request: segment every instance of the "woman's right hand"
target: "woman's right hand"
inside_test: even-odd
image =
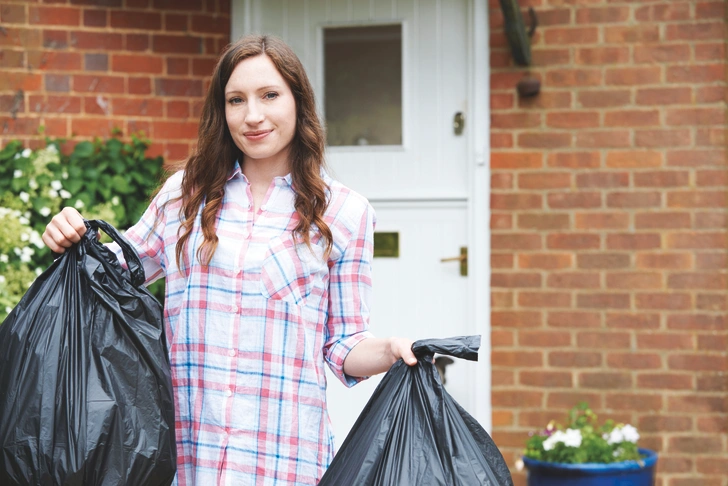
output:
[[[65,249],[80,241],[82,236],[86,233],[86,229],[83,218],[77,210],[71,207],[65,207],[62,211],[52,218],[42,235],[42,239],[46,245],[55,253],[64,253]]]

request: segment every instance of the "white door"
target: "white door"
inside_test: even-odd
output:
[[[472,22],[468,18],[471,2],[464,0],[241,0],[233,6],[233,16],[239,11],[242,18],[233,21],[233,33],[262,33],[280,36],[296,51],[309,75],[328,131],[327,159],[334,177],[369,199],[377,212],[377,233],[395,233],[399,239],[398,257],[376,257],[374,261],[374,289],[371,329],[378,336],[400,335],[416,339],[482,333],[482,326],[476,326],[471,298],[473,287],[457,261],[441,262],[443,258],[459,256],[462,248],[471,246],[472,196],[472,129],[468,126],[471,86],[469,66]],[[329,409],[339,445],[341,444],[381,377],[375,377],[348,390],[330,374],[328,397]],[[458,361],[446,369],[447,389],[462,406],[479,418],[476,409],[477,395],[476,364]]]

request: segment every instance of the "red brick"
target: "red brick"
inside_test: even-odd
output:
[[[168,101],[166,104],[166,113],[168,118],[187,118],[190,116],[189,105],[189,101]]]
[[[605,74],[605,81],[607,85],[618,85],[633,86],[645,84],[656,84],[660,82],[661,72],[659,67],[631,67],[627,68],[607,68]]]
[[[110,104],[108,99],[104,97],[100,96],[94,97],[84,97],[84,113],[89,114],[99,115],[106,116],[110,114]]]
[[[491,172],[491,189],[495,190],[500,189],[513,189],[513,184],[514,176],[512,173],[496,172]]]
[[[659,25],[639,24],[634,26],[621,26],[605,27],[604,36],[607,43],[621,44],[630,43],[642,44],[646,43],[659,41]]]
[[[190,70],[190,60],[184,58],[168,57],[166,60],[166,74],[171,75],[188,75]]]
[[[575,112],[557,112],[547,114],[547,126],[557,128],[576,128],[599,127],[599,114],[595,112]]]
[[[697,420],[697,427],[699,431],[711,434],[720,433],[728,433],[728,421],[726,421],[724,416],[720,416],[714,417],[707,416],[705,417],[699,417]]]
[[[83,14],[83,25],[87,27],[106,27],[107,23],[108,15],[108,10],[104,9],[95,10],[89,9],[84,9]]]
[[[491,323],[492,327],[518,328],[539,327],[542,325],[541,313],[532,311],[493,311],[491,314]]]
[[[696,176],[696,181],[698,186],[728,186],[728,171],[724,170],[705,170],[701,171],[697,171]]]
[[[680,40],[693,42],[697,40],[714,40],[723,39],[725,32],[725,27],[723,22],[712,22],[700,23],[693,22],[685,24],[670,24],[666,25],[666,41],[675,41]]]
[[[720,373],[713,375],[703,375],[698,377],[697,391],[724,392],[728,391],[728,381],[724,373]]]
[[[69,32],[65,30],[51,30],[43,29],[43,47],[51,49],[64,49],[68,47],[69,41]]]
[[[517,100],[519,108],[532,109],[542,109],[567,108],[571,107],[571,93],[562,91],[548,91],[546,92],[542,92],[537,96],[525,98],[519,97]]]
[[[571,146],[572,136],[570,133],[566,133],[552,132],[548,133],[538,132],[522,132],[517,135],[518,146],[525,148],[558,148]]]
[[[146,97],[144,98],[117,98],[113,99],[112,104],[114,115],[137,116],[161,117],[163,113],[163,105],[162,101]]]
[[[513,228],[513,215],[509,214],[491,214],[490,228],[494,230],[496,229],[500,230]]]
[[[81,98],[74,96],[65,96],[44,95],[40,96],[29,96],[29,111],[35,113],[57,113],[68,114],[81,112]]]
[[[562,44],[566,45],[577,44],[592,44],[598,42],[598,29],[595,27],[553,27],[542,29],[545,44]]]
[[[515,383],[515,374],[513,371],[503,370],[495,369],[497,370],[492,370],[491,375],[492,384],[494,387],[514,385]]]
[[[685,273],[673,274],[668,277],[668,287],[678,289],[696,289],[719,290],[728,290],[728,275],[723,275],[719,273],[711,272],[703,273]]]
[[[53,51],[46,51],[44,52],[36,51],[27,52],[27,61],[29,69],[37,69],[47,71],[78,71],[82,69],[82,57],[80,53],[75,52]]]
[[[635,142],[637,146],[646,147],[676,147],[688,145],[692,142],[689,130],[679,129],[665,129],[659,130],[637,130],[635,134]]]
[[[602,197],[600,192],[570,192],[568,193],[550,193],[547,197],[548,206],[552,209],[594,208],[602,207]]]
[[[606,243],[608,249],[625,250],[636,250],[655,249],[661,247],[661,238],[659,234],[649,233],[629,233],[625,234],[611,234],[607,235]]]
[[[129,94],[151,94],[151,79],[144,77],[129,77],[128,84],[128,90]]]
[[[547,235],[547,247],[551,249],[598,249],[600,246],[600,237],[596,235],[584,233],[566,233],[562,234],[551,234]]]
[[[657,314],[649,314],[641,312],[636,314],[611,313],[607,314],[606,321],[607,328],[628,329],[644,330],[647,329],[656,329],[660,327],[660,316]]]
[[[600,154],[597,152],[572,152],[560,153],[550,153],[548,156],[548,166],[553,167],[571,168],[575,169],[586,168],[592,168],[599,167],[600,163]]]
[[[53,25],[80,26],[80,9],[75,7],[60,7],[38,6],[29,6],[29,24]]]
[[[498,287],[515,288],[524,287],[541,287],[541,275],[537,273],[507,273],[493,272],[491,275],[491,287]]]
[[[44,129],[44,135],[51,137],[58,137],[65,138],[70,135],[68,131],[68,117],[55,118],[45,117],[43,125]]]
[[[722,43],[709,43],[707,44],[700,44],[694,45],[695,57],[696,61],[719,61],[725,58],[725,45]]]
[[[201,2],[198,0],[152,0],[152,5],[154,9],[161,10],[167,10],[176,11],[180,10],[197,12],[201,10]]]
[[[635,63],[667,63],[688,62],[690,59],[690,46],[685,44],[671,45],[672,44],[664,45],[656,44],[654,45],[635,46],[634,51],[634,59]]]
[[[512,90],[515,85],[520,81],[524,74],[520,72],[492,72],[490,76],[490,86],[492,90],[503,89]]]
[[[668,316],[667,325],[668,329],[711,331],[725,331],[728,327],[728,323],[723,315],[693,314],[689,315],[672,315]]]
[[[561,68],[551,71],[547,71],[544,83],[544,87],[563,87],[568,88],[590,86],[598,86],[602,84],[602,73],[600,69],[566,69]]]
[[[591,352],[553,351],[549,353],[548,360],[549,366],[557,367],[580,368],[598,367],[602,365],[602,357],[601,353]]]
[[[688,87],[679,87],[677,88],[642,88],[637,90],[636,101],[637,105],[657,105],[659,106],[673,104],[687,104],[692,102],[692,90]]]
[[[728,412],[728,397],[685,396],[668,397],[668,407],[669,411],[696,413],[705,412]]]
[[[82,75],[73,75],[73,87],[74,91],[83,92],[114,93],[124,93],[124,78],[119,76]]]
[[[695,348],[694,340],[692,334],[676,333],[645,333],[637,336],[637,345],[639,348],[652,349],[664,349],[668,350],[691,349]]]
[[[522,254],[518,256],[518,267],[524,269],[544,269],[548,270],[568,268],[572,266],[572,259],[574,257],[570,254],[546,253],[530,253],[528,254]]]
[[[713,351],[724,351],[728,349],[728,335],[699,335],[698,338],[698,344],[697,348],[700,350]]]
[[[0,69],[21,69],[26,67],[25,54],[24,52],[20,51],[4,50],[0,49]]]
[[[571,272],[559,272],[557,273],[549,273],[547,280],[547,287],[554,288],[588,289],[600,288],[600,278],[598,274],[593,273]]]
[[[713,270],[718,269],[724,269],[728,268],[728,254],[724,252],[722,253],[699,253],[696,257],[696,268],[701,269]]]
[[[139,52],[148,50],[150,45],[150,35],[145,33],[145,34],[124,34],[125,40],[124,44],[126,50],[130,51]]]
[[[0,116],[0,126],[3,126],[3,135],[23,135],[31,133],[36,133],[38,129],[40,120],[38,118],[20,117],[20,116],[12,118],[10,117]]]
[[[690,416],[656,415],[641,416],[636,427],[643,432],[684,432],[692,430],[693,420]]]
[[[491,402],[494,407],[540,407],[543,400],[543,392],[527,391],[507,390],[509,391],[493,391],[492,394]]]
[[[723,477],[728,477],[728,458],[722,457],[715,457],[713,458],[697,458],[697,470],[699,473],[708,475],[713,474],[719,475]]]
[[[592,229],[596,230],[607,229],[627,229],[629,226],[629,215],[624,213],[609,213],[589,212],[575,213],[575,228],[588,230]]]
[[[609,89],[607,90],[591,90],[578,92],[578,103],[584,108],[600,108],[624,106],[630,104],[631,94],[629,90],[623,89]]]
[[[491,209],[497,210],[500,209],[508,210],[521,209],[540,209],[543,207],[542,196],[538,194],[520,193],[513,194],[491,194]]]
[[[689,208],[726,208],[726,191],[717,191],[697,190],[691,191],[671,192],[667,194],[667,201],[668,207]]]
[[[45,83],[45,90],[49,92],[70,92],[70,81],[71,79],[69,75],[51,74],[46,74],[43,76]]]
[[[572,374],[568,372],[540,371],[521,371],[519,374],[519,381],[522,386],[532,386],[542,388],[570,388],[573,386],[572,379]]]
[[[636,208],[659,207],[661,202],[661,194],[658,192],[642,192],[633,191],[629,192],[614,192],[607,195],[607,207],[628,208]]]
[[[108,139],[115,128],[119,128],[121,122],[105,118],[84,118],[80,119],[76,118],[71,120],[71,132],[76,136],[96,136]]]
[[[155,120],[153,124],[153,136],[158,139],[172,140],[177,139],[194,139],[197,135],[198,124],[194,122],[164,121],[159,121]]]
[[[27,19],[25,6],[21,4],[22,5],[6,5],[0,6],[0,21],[4,24],[25,24]]]
[[[491,149],[506,148],[511,148],[514,146],[513,135],[510,133],[498,133],[492,131],[490,134],[490,143]]]
[[[606,163],[607,167],[616,168],[638,168],[657,167],[662,165],[663,161],[663,154],[655,151],[639,150],[641,151],[611,151],[607,154]]]
[[[667,166],[695,167],[704,166],[724,166],[726,159],[726,153],[723,148],[718,150],[677,150],[668,152],[667,157]]]
[[[514,255],[510,254],[498,254],[492,253],[490,257],[491,268],[505,268],[510,269],[514,268]]]
[[[718,146],[723,147],[727,141],[726,130],[722,128],[698,128],[696,132],[696,145],[701,146]]]
[[[691,232],[693,233],[675,233],[667,236],[667,244],[668,248],[685,249],[722,249],[726,248],[726,242],[727,236],[723,233]]]
[[[532,51],[532,65],[537,66],[544,66],[569,65],[571,62],[571,54],[569,49],[565,48],[560,48],[548,49],[540,48]]]
[[[688,171],[647,171],[634,174],[634,181],[636,186],[641,187],[672,187],[685,186],[689,185],[690,179]]]
[[[577,187],[584,188],[605,188],[624,187],[629,186],[629,173],[625,172],[603,172],[593,171],[591,172],[577,175],[576,180]]]
[[[191,16],[192,24],[191,31],[213,34],[225,34],[229,33],[230,19],[227,15],[206,15],[197,13]]]
[[[691,254],[687,253],[673,253],[661,252],[656,254],[642,253],[636,254],[636,267],[642,269],[655,269],[678,270],[691,269],[693,260]]]
[[[496,330],[490,332],[491,340],[490,338],[491,346],[496,347],[513,347],[514,343],[514,332],[510,331],[503,331]]]
[[[505,308],[514,308],[514,293],[506,291],[501,292],[495,291],[491,291],[491,304],[492,308],[496,309]]]
[[[537,113],[496,114],[494,112],[491,116],[491,124],[492,128],[523,128],[536,127],[541,125],[541,115]]]
[[[668,357],[668,365],[670,369],[696,371],[728,371],[728,356],[706,355],[705,354],[699,355],[675,355],[673,354]]]
[[[185,14],[164,13],[164,29],[167,31],[178,31],[185,32],[189,30],[189,15]]]
[[[542,331],[532,330],[522,330],[518,332],[518,344],[522,347],[548,347],[550,348],[571,346],[571,338],[569,332]]]
[[[721,108],[674,108],[667,110],[666,119],[667,125],[681,126],[684,125],[688,126],[709,125],[722,125],[725,121],[725,111]]]
[[[114,28],[143,30],[147,31],[152,30],[158,30],[162,28],[161,14],[157,12],[123,11],[124,10],[112,10],[110,13],[110,25]]]
[[[94,32],[74,31],[70,35],[70,39],[71,45],[77,49],[100,50],[121,50],[123,47],[123,35],[115,33]]]
[[[571,174],[567,172],[530,172],[528,173],[523,173],[518,175],[518,187],[522,189],[561,189],[571,187]]]
[[[631,134],[629,130],[611,130],[609,131],[602,130],[598,131],[579,131],[576,135],[576,147],[581,148],[624,148],[632,145],[631,138]]]
[[[34,29],[26,28],[4,27],[4,34],[0,36],[0,46],[9,46],[22,47],[23,49],[38,48],[42,47],[42,30],[35,28]]]
[[[637,387],[643,389],[681,390],[691,390],[693,387],[693,380],[691,376],[685,375],[662,373],[656,373],[652,374],[640,374],[637,378]]]
[[[720,81],[724,80],[724,68],[723,64],[714,64],[710,65],[697,65],[671,66],[667,67],[666,78],[668,82],[675,83],[708,83]]]
[[[618,253],[609,253],[587,254],[582,253],[577,255],[577,267],[584,269],[611,269],[626,268],[630,266],[630,259],[629,255]]]
[[[662,277],[660,273],[630,272],[628,273],[611,273],[607,275],[606,281],[608,289],[659,289],[663,287]]]
[[[578,402],[584,401],[590,404],[594,409],[598,409],[601,407],[602,399],[602,395],[597,393],[576,391],[574,392],[553,392],[549,393],[547,401],[547,407],[562,410],[569,410]]]
[[[606,112],[603,126],[612,127],[623,127],[625,126],[634,127],[653,126],[660,125],[659,112],[655,110],[626,110],[622,111]]]
[[[697,309],[707,311],[728,311],[728,296],[720,294],[719,295],[703,294],[698,294],[696,305]]]
[[[647,21],[665,21],[690,20],[690,5],[687,3],[672,2],[674,3],[648,5],[636,8],[635,13],[635,19],[642,22]]]
[[[708,453],[714,453],[722,449],[722,440],[718,437],[713,438],[711,437],[699,436],[701,437],[671,437],[669,440],[669,445],[668,450],[671,452],[695,454]],[[693,479],[691,479],[689,484],[695,484]],[[715,483],[716,486],[720,486],[720,483]],[[684,484],[687,486],[688,482]]]
[[[631,340],[630,333],[626,332],[616,332],[612,331],[602,332],[593,332],[579,332],[577,335],[577,347],[582,348],[608,348],[612,349],[629,348]]]
[[[576,64],[598,65],[623,64],[629,62],[629,49],[626,47],[597,47],[595,48],[581,48],[576,50]]]
[[[202,44],[202,40],[200,37],[192,36],[183,36],[154,34],[152,43],[154,52],[162,53],[181,54],[185,53],[190,54],[203,54]]]
[[[25,113],[25,101],[23,96],[19,95],[12,95],[9,94],[5,95],[0,95],[0,112],[6,112]],[[43,96],[29,96],[29,112],[41,112],[40,108],[34,110],[34,106],[43,100]]]
[[[198,80],[161,78],[157,78],[155,81],[155,94],[162,96],[202,96],[202,83]]]
[[[688,310],[691,306],[691,300],[690,295],[677,293],[641,293],[636,296],[636,304],[638,309],[651,309],[674,310]]]
[[[630,307],[630,295],[621,293],[596,293],[592,294],[583,294],[577,295],[577,307],[580,308],[605,309],[626,309]]]
[[[663,401],[661,395],[651,394],[628,394],[614,394],[606,396],[606,407],[610,409],[619,410],[657,411],[662,409],[662,405]]]
[[[510,426],[514,424],[513,417],[513,412],[507,411],[493,411],[491,419],[493,426],[497,427],[501,427]]]
[[[609,389],[621,390],[627,388],[632,388],[633,385],[632,378],[629,373],[609,372],[583,372],[579,374],[579,387],[584,388]]]
[[[518,295],[518,305],[525,308],[546,308],[571,307],[571,294],[564,292],[531,292],[521,291]]]
[[[127,73],[138,73],[161,74],[163,69],[163,65],[162,58],[156,56],[138,55],[128,55],[116,54],[112,56],[111,71]]]
[[[512,108],[514,104],[514,95],[509,93],[508,94],[498,93],[491,93],[490,98],[490,106],[491,110],[502,110]]]

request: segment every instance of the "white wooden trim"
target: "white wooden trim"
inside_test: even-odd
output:
[[[490,300],[490,234],[489,230],[490,210],[489,203],[490,199],[489,94],[489,39],[488,0],[470,0],[469,5],[471,22],[470,41],[470,89],[471,137],[470,158],[472,167],[469,228],[470,232],[469,264],[472,272],[469,300],[476,332],[482,336],[479,358],[476,374],[475,417],[482,426],[490,433],[492,428],[491,383]]]

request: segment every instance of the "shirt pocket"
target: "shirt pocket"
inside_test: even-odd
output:
[[[312,243],[310,248],[303,243],[297,243],[291,235],[271,238],[267,252],[261,267],[260,291],[267,299],[280,300],[299,305],[305,305],[306,299],[311,293],[321,270],[326,267],[323,261],[323,250],[317,243]]]

